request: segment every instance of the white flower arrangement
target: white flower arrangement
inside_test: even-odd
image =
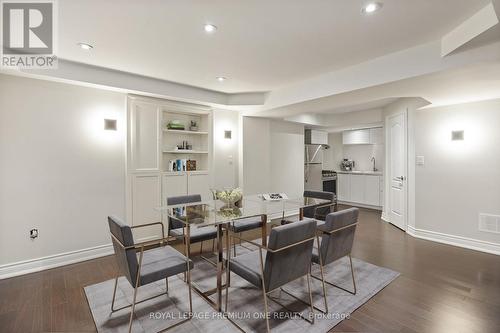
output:
[[[226,203],[234,203],[238,201],[242,198],[242,191],[239,187],[234,189],[224,190],[220,191],[216,191],[216,198]]]

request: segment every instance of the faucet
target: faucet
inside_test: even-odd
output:
[[[378,171],[375,165],[376,165],[376,161],[375,157],[372,157],[371,160],[373,163],[373,170],[374,172]]]

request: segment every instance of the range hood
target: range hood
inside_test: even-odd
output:
[[[328,145],[328,133],[324,131],[308,129],[306,129],[305,132],[305,144],[318,145]]]

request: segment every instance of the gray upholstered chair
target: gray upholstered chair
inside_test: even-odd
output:
[[[259,250],[247,254],[241,255],[232,259],[230,255],[231,251],[228,251],[229,258],[228,263],[229,268],[226,272],[228,281],[232,271],[252,284],[256,287],[262,290],[265,310],[268,315],[268,298],[273,301],[286,308],[283,304],[268,296],[269,293],[280,288],[286,284],[302,277],[306,276],[309,294],[309,303],[311,310],[311,314],[315,313],[312,304],[312,297],[310,285],[310,269],[313,245],[314,240],[316,236],[316,220],[309,219],[273,228],[269,237],[268,247],[249,240],[243,240],[259,247]],[[228,283],[226,286],[226,294],[225,307],[227,312],[227,307],[229,288]],[[266,324],[267,330],[269,333],[269,319],[266,315]],[[302,317],[311,323],[315,323],[313,314],[312,320]]]
[[[203,253],[203,242],[208,240],[212,240],[212,253],[214,250],[215,244],[215,240],[217,237],[217,230],[213,227],[208,226],[200,228],[191,227],[188,247],[193,243],[200,243],[200,253]],[[167,197],[167,205],[177,205],[194,203],[201,202],[201,195],[197,194],[198,195],[191,195],[171,197]],[[185,239],[184,236],[184,224],[180,221],[170,218],[169,221],[168,234],[178,239],[181,238]],[[210,259],[200,256],[209,262],[209,263],[214,264]]]
[[[229,230],[232,234],[239,234],[240,244],[242,246],[241,238],[243,232],[252,230],[260,228],[263,226],[262,216],[258,216],[254,217],[251,217],[235,220],[227,226]],[[236,258],[236,254],[237,256],[236,249],[236,242],[233,241],[233,253]]]
[[[304,208],[303,213],[304,217],[317,219],[319,225],[323,224],[322,221],[324,221],[327,215],[332,212],[337,210],[337,199],[335,194],[331,192],[313,191],[305,190],[303,196],[306,197],[320,199],[328,200],[332,203],[326,204],[313,206]]]
[[[328,312],[328,307],[326,297],[325,283],[355,295],[356,293],[356,286],[354,273],[351,255],[358,218],[359,212],[358,208],[352,208],[328,214],[324,224],[317,227],[318,232],[321,234],[321,241],[319,247],[313,249],[312,259],[312,263],[320,265],[321,278],[313,275],[311,276],[314,278],[322,281],[323,285],[324,299],[326,312]],[[353,286],[353,291],[349,290],[325,280],[324,275],[324,267],[346,256],[349,256],[350,267]]]
[[[110,216],[108,222],[113,245],[119,271],[115,280],[111,309],[112,313],[131,306],[129,324],[129,333],[131,332],[133,317],[136,304],[164,295],[168,295],[168,278],[181,273],[186,273],[186,278],[189,297],[189,314],[192,314],[192,303],[190,271],[193,267],[192,261],[187,257],[182,254],[166,243],[163,224],[161,222],[139,225],[130,227],[116,217]],[[134,289],[133,300],[131,304],[115,309],[114,307],[118,278],[123,275]],[[161,226],[162,234],[162,238],[157,240],[139,243],[134,242],[132,231],[133,228],[152,227],[154,226]],[[157,281],[165,279],[166,287],[166,292],[147,298],[137,302],[137,294],[139,287]],[[169,328],[180,324],[192,318],[191,315],[187,318],[170,326]],[[145,250],[154,246],[160,246],[151,249]]]

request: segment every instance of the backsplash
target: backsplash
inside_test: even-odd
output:
[[[376,144],[374,145],[343,145],[343,157],[355,161],[355,170],[368,171],[373,169],[373,163],[370,159],[375,156],[376,162],[376,167],[379,171],[383,171],[384,161],[384,145],[380,144]]]

